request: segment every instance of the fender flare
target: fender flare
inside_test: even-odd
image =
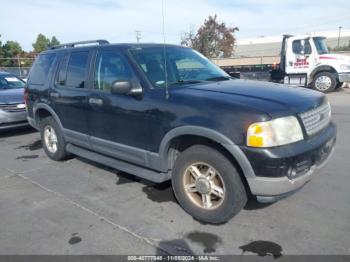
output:
[[[37,117],[38,119],[37,111],[41,109],[44,109],[50,113],[57,123],[61,129],[62,130],[63,130],[63,126],[58,116],[52,108],[48,105],[44,103],[38,103],[34,108],[34,114],[35,124],[38,125],[38,122],[39,124]]]
[[[204,137],[214,141],[223,146],[236,160],[240,166],[245,177],[248,178],[254,178],[255,174],[251,165],[249,161],[241,149],[231,140],[227,137],[217,131],[208,128],[196,126],[181,126],[183,127],[178,127],[171,130],[165,135],[161,142],[159,149],[159,155],[163,163],[168,163],[168,152],[170,145],[171,140],[177,137],[184,135],[192,135]]]

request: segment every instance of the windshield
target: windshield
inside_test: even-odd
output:
[[[314,41],[318,54],[325,54],[329,53],[326,43],[325,38],[321,37],[313,37]]]
[[[204,56],[190,48],[174,47],[148,47],[144,48],[131,49],[131,53],[148,78],[155,87],[165,87],[166,82],[166,78],[168,86],[173,86],[185,84],[192,84],[204,81],[218,81],[230,79],[230,76]],[[165,53],[166,60],[164,60],[164,55]]]
[[[0,90],[11,89],[13,89],[24,88],[25,84],[25,82],[15,76],[11,75],[0,75]]]

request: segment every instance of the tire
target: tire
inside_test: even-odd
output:
[[[336,89],[338,89],[342,87],[343,83],[344,82],[337,82],[337,84],[335,88]]]
[[[40,121],[40,130],[42,145],[45,152],[49,158],[53,160],[58,161],[66,159],[69,155],[65,149],[66,145],[66,143],[63,137],[62,132],[56,121],[51,117],[47,117]],[[50,136],[50,138],[48,137],[48,133],[45,132],[50,132],[55,136]],[[56,143],[56,147],[52,146]]]
[[[221,224],[226,222],[233,217],[244,207],[247,202],[247,194],[239,174],[233,164],[220,152],[212,147],[201,145],[194,145],[182,152],[176,160],[173,171],[172,178],[172,184],[175,195],[179,203],[184,210],[197,220],[205,223],[216,224]],[[205,173],[209,170],[206,166],[211,170],[211,174],[215,171],[216,175],[210,175],[213,179],[209,180],[208,176],[202,176],[194,181],[193,170],[199,171]],[[208,201],[203,201],[203,198],[207,200],[208,191],[212,191],[215,185],[216,194],[209,193],[209,198],[212,205],[210,206]],[[217,196],[218,192],[220,193],[221,197]],[[186,190],[185,185],[190,189]],[[221,187],[222,191],[217,190]],[[190,192],[188,191],[197,191],[198,192]],[[192,184],[196,184],[195,188]]]
[[[315,75],[315,76],[312,83],[312,87],[313,89],[324,93],[328,93],[332,91],[336,88],[337,84],[337,80],[335,75],[333,73],[327,72],[320,72]]]

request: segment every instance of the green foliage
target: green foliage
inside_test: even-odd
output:
[[[49,47],[55,46],[60,44],[59,40],[54,36],[53,35],[50,41]]]
[[[6,59],[1,61],[1,65],[4,66],[17,66],[18,64],[18,59],[14,59],[19,57],[23,51],[19,43],[15,41],[8,41],[0,48],[2,49],[1,52],[3,56],[3,58],[15,58],[13,59]]]
[[[192,47],[206,56],[211,58],[222,57],[228,57],[232,56],[234,50],[234,46],[236,41],[234,36],[234,32],[239,30],[238,27],[229,27],[223,22],[217,21],[217,15],[209,16],[204,22],[202,26],[198,30],[196,34],[192,30],[189,32],[184,34],[182,38],[181,44],[187,46]]]
[[[50,39],[45,36],[46,35],[40,34],[39,34],[36,39],[35,43],[32,44],[33,47],[35,52],[38,53],[39,53],[45,50],[49,47],[50,43]]]

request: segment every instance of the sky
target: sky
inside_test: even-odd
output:
[[[207,16],[217,14],[219,20],[230,26],[239,27],[236,37],[240,39],[254,37],[288,34],[305,33],[327,30],[338,30],[339,25],[346,29],[350,29],[350,19],[349,15],[350,5],[350,0],[317,1],[313,0],[224,0],[119,0],[0,0],[0,31],[2,42],[9,40],[18,41],[26,51],[32,50],[32,44],[39,32],[49,37],[54,35],[62,42],[68,42],[93,39],[105,39],[113,43],[124,42],[136,42],[135,30],[141,31],[141,42],[163,42],[162,27],[162,1],[164,1],[165,35],[165,41],[169,43],[180,44],[181,34],[192,29],[197,30]]]

